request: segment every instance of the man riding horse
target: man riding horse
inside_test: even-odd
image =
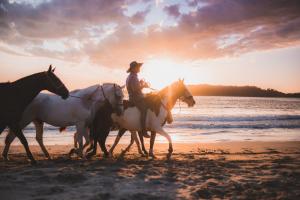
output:
[[[142,91],[143,88],[148,88],[149,86],[145,81],[141,80],[139,80],[138,75],[139,71],[140,73],[140,68],[143,64],[144,63],[139,63],[135,61],[134,61],[130,63],[130,67],[127,71],[129,74],[126,81],[126,86],[129,96],[129,102],[134,104],[140,111],[141,115],[140,120],[142,131],[141,131],[143,136],[147,138],[151,137],[147,134],[147,133],[145,125],[146,116],[147,112],[147,106],[144,100],[144,95]]]

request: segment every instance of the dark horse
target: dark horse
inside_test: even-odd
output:
[[[108,157],[108,152],[105,145],[106,139],[109,133],[113,126],[113,122],[111,118],[111,114],[115,111],[114,110],[111,104],[107,101],[105,101],[105,104],[98,109],[95,115],[95,117],[90,128],[90,136],[91,142],[90,147],[87,149],[86,154],[87,152],[86,158],[90,158],[95,155],[96,155],[97,148],[97,144],[98,142],[103,152],[105,157]]]
[[[69,94],[68,90],[58,77],[54,74],[54,70],[50,64],[48,71],[37,73],[20,79],[14,82],[0,83],[0,95],[1,93],[0,102],[0,135],[6,127],[9,127],[15,134],[19,139],[23,145],[26,151],[28,157],[31,161],[33,165],[36,162],[31,153],[26,139],[23,134],[22,130],[19,126],[20,121],[23,113],[25,109],[38,94],[43,90],[47,90],[60,96],[64,99],[68,98]]]

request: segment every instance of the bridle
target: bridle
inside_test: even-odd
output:
[[[180,102],[183,101],[183,102],[185,101],[181,100],[183,98],[187,100],[192,99],[194,98],[192,97],[194,96],[190,95],[186,97],[183,95],[182,96],[178,98],[175,102],[175,105],[178,99],[179,103],[179,107],[181,112],[181,106]],[[160,97],[162,107],[166,110],[169,111],[172,109],[170,107],[169,109],[168,103],[169,105],[168,101],[166,105],[162,102],[162,97]]]
[[[115,99],[119,99],[121,97],[117,95],[116,88],[116,84],[115,83],[113,84],[114,88],[114,93]],[[102,93],[106,101],[107,100],[108,102],[108,100],[105,95],[103,87],[101,86]],[[123,103],[118,103],[115,105],[119,105],[123,106]]]
[[[112,106],[112,107],[116,112],[117,106],[123,106],[123,100],[122,103],[119,102],[114,105],[114,106],[111,104],[106,96],[102,85],[101,84],[101,89],[103,96],[105,100],[105,102],[106,102]],[[117,95],[116,90],[116,85],[114,82],[113,87],[114,85],[114,93],[115,99],[119,99],[121,97]]]

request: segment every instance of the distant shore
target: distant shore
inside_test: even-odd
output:
[[[300,92],[294,93],[286,93],[278,91],[274,89],[268,88],[269,89],[264,89],[254,86],[228,86],[216,85],[202,84],[198,84],[196,85],[188,85],[188,88],[194,96],[222,96],[243,97],[267,97],[288,98],[300,98]]]
[[[300,196],[300,142],[219,142],[213,143],[174,144],[174,155],[170,161],[166,161],[167,144],[155,144],[155,152],[158,158],[154,160],[137,155],[136,146],[122,159],[116,159],[124,145],[117,146],[114,159],[105,159],[98,156],[89,161],[75,158],[71,160],[66,156],[72,145],[60,145],[46,146],[54,160],[46,160],[38,146],[29,146],[38,162],[38,166],[32,166],[28,163],[22,146],[12,146],[10,155],[11,161],[5,162],[0,159],[0,193],[2,198],[9,199],[102,199],[170,199],[178,198],[189,199],[229,198],[274,199],[278,198],[295,199]],[[1,152],[4,146],[0,146]]]

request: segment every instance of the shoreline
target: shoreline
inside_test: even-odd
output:
[[[201,142],[187,143],[173,142],[173,146],[174,152],[178,151],[179,152],[194,152],[200,149],[226,149],[230,153],[237,153],[242,152],[246,149],[252,149],[254,153],[268,153],[267,149],[277,149],[281,152],[291,152],[294,150],[298,149],[300,154],[300,141],[248,141],[216,141],[214,142]],[[60,153],[66,152],[74,146],[70,144],[65,145],[45,145],[45,147],[50,149],[50,152],[54,150],[57,154],[59,150],[63,151]],[[162,143],[154,143],[154,152],[156,148],[160,152],[167,152],[168,146],[167,141]],[[11,145],[10,150],[10,154],[26,152],[21,144],[17,144],[15,145]],[[120,150],[126,148],[127,144],[121,143],[117,145],[115,152]],[[39,145],[29,145],[29,148],[33,150],[36,154],[36,151],[40,151]],[[129,153],[137,153],[137,148],[135,143],[134,143]],[[149,148],[149,141],[145,141],[145,146],[148,151]],[[5,145],[0,145],[0,153],[3,149]],[[112,144],[106,144],[108,151]],[[100,148],[98,144],[97,153],[100,153]]]

